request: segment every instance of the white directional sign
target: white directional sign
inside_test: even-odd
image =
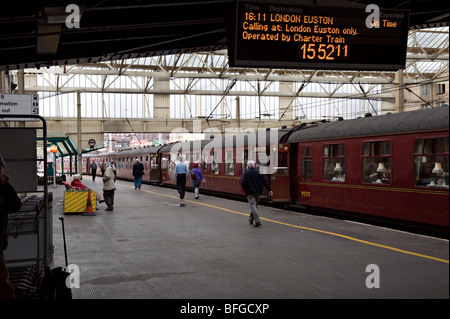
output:
[[[4,115],[39,115],[39,98],[37,94],[6,94],[0,93],[0,119]]]

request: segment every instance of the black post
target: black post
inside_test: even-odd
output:
[[[64,226],[64,217],[59,217],[60,221],[61,219],[62,225],[63,238],[64,244],[64,250],[65,256],[66,268],[68,265],[67,251],[66,246],[65,231]]]

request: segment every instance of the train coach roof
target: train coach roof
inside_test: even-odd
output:
[[[344,138],[362,136],[373,136],[389,134],[397,134],[407,132],[416,132],[445,129],[449,129],[449,106],[444,106],[431,109],[388,114],[379,116],[373,116],[348,120],[322,123],[301,128],[291,134],[288,139],[288,143],[295,143],[300,141],[313,140],[332,138]]]
[[[124,150],[116,152],[115,153],[117,157],[140,156],[147,154],[155,154],[159,152],[157,151],[163,147],[161,146],[151,146],[149,147],[137,148]]]
[[[92,153],[82,154],[83,158],[94,158],[109,157],[113,157],[116,153],[117,152],[110,151],[108,152],[104,152],[96,154],[97,153]]]
[[[263,137],[265,134],[265,139],[262,143],[267,144],[275,139],[277,144],[281,140],[284,135],[290,131],[287,129],[272,129],[268,130],[259,132],[251,132],[234,135],[221,135],[211,139],[207,140],[201,140],[185,142],[181,142],[175,143],[162,147],[160,151],[161,153],[174,152],[184,151],[188,150],[193,151],[199,151],[199,146],[201,150],[207,146],[211,149],[212,148],[224,148],[231,146],[236,147],[236,141],[242,141],[246,145],[250,142],[254,142],[258,145],[253,146],[263,146],[259,144],[258,137]],[[254,140],[253,139],[253,134],[257,133]]]

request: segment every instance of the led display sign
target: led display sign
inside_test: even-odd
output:
[[[409,11],[382,9],[375,5],[370,5],[359,8],[315,6],[306,6],[295,4],[277,4],[259,1],[240,1],[236,2],[235,28],[229,53],[231,66],[252,67],[358,70],[396,70],[405,68],[407,39],[409,26]]]

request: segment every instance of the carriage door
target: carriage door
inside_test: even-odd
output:
[[[289,152],[290,144],[281,144],[271,146],[271,161],[273,161],[274,165],[270,179],[272,189],[274,194],[272,200],[272,201],[277,202],[288,202],[290,199],[290,191],[289,168]]]
[[[153,182],[158,182],[160,173],[159,171],[158,154],[150,154],[150,181]]]

